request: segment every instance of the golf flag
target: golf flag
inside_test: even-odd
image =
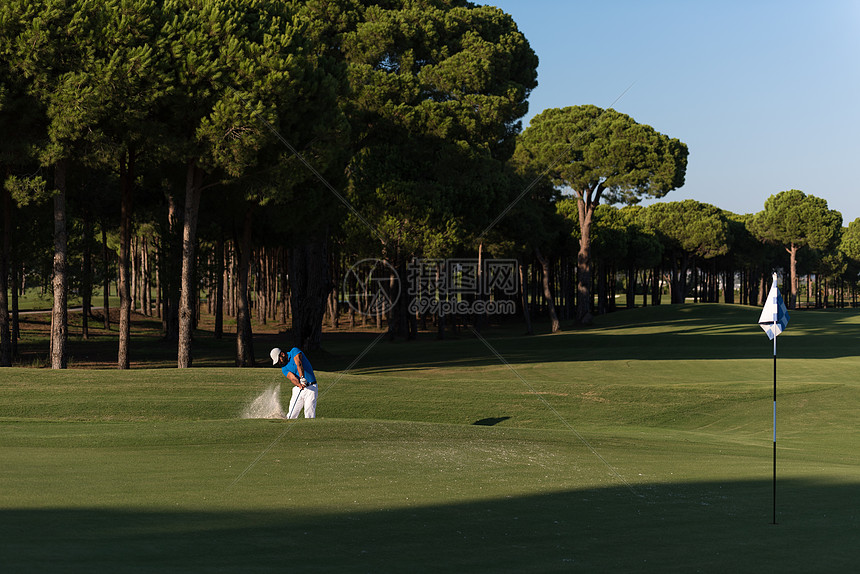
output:
[[[761,327],[773,342],[773,524],[777,524],[776,501],[777,469],[776,428],[777,370],[777,358],[776,337],[786,329],[789,321],[787,310],[777,285],[778,276],[774,272],[772,286],[769,292],[763,309],[758,322]]]
[[[786,329],[790,318],[782,296],[777,286],[777,275],[774,273],[772,286],[769,292],[761,314],[758,323],[768,336],[771,341]]]

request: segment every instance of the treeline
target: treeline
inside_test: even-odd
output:
[[[504,205],[512,189],[503,174],[536,80],[537,58],[511,18],[498,9],[449,0],[394,1],[370,5],[359,1],[173,0],[12,0],[0,6],[0,107],[4,136],[0,153],[4,182],[4,296],[20,277],[21,262],[36,264],[25,244],[52,229],[52,367],[65,366],[66,304],[75,237],[98,228],[116,232],[120,303],[118,367],[128,368],[131,298],[131,243],[139,226],[152,225],[167,321],[165,336],[178,340],[178,366],[190,367],[200,239],[231,240],[238,253],[237,364],[253,364],[247,283],[255,247],[286,247],[295,343],[309,348],[319,344],[320,322],[332,281],[327,252],[331,241],[348,242],[354,251],[402,260],[413,245],[466,241],[466,230],[480,225],[487,213]],[[3,364],[9,364],[8,300],[0,300],[3,323]],[[81,271],[83,284],[92,271]],[[482,203],[485,213],[470,209]],[[53,217],[41,213],[48,204]]]
[[[612,310],[619,287],[659,304],[667,283],[674,303],[693,293],[702,300],[733,299],[736,281],[742,303],[760,300],[763,278],[778,266],[791,270],[793,288],[804,273],[855,284],[860,244],[822,200],[794,191],[772,197],[761,214],[739,217],[697,202],[661,203],[644,209],[631,205],[646,197],[659,198],[684,184],[688,147],[614,110],[580,106],[542,112],[524,132],[521,123],[537,80],[538,59],[510,16],[498,9],[456,0],[302,0],[9,0],[0,5],[0,188],[3,232],[0,269],[0,365],[11,365],[18,333],[17,297],[24,285],[42,285],[52,293],[51,367],[66,367],[68,293],[79,293],[88,310],[96,284],[105,295],[115,280],[120,301],[117,367],[128,368],[132,310],[160,315],[165,339],[176,342],[178,367],[192,366],[192,337],[203,292],[216,318],[216,336],[222,336],[224,315],[236,317],[236,365],[254,365],[251,319],[291,321],[294,345],[319,347],[325,313],[334,322],[356,309],[341,288],[353,262],[378,258],[402,278],[413,260],[472,257],[516,260],[522,273],[518,304],[527,317],[532,303],[544,304],[557,329],[559,314],[587,323],[593,314]],[[396,336],[413,336],[421,317],[410,311],[408,296],[372,318]],[[809,203],[798,219],[781,212]]]
[[[687,301],[755,305],[763,305],[774,271],[782,271],[787,304],[790,308],[856,306],[860,273],[860,218],[843,228],[841,213],[828,209],[826,201],[797,190],[789,190],[770,196],[759,213],[739,215],[693,200],[656,203],[647,207],[632,205],[619,208],[603,204],[594,209],[593,255],[596,270],[592,285],[596,295],[587,302],[592,312],[607,313],[619,306],[630,308],[640,305],[678,304]],[[576,305],[569,279],[573,264],[569,255],[576,251],[579,235],[573,222],[572,242],[556,250],[551,275],[553,290],[563,294],[564,318],[574,318]],[[577,221],[577,199],[563,199],[555,203],[559,211],[568,221]]]

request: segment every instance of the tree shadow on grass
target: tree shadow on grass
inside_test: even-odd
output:
[[[0,543],[5,571],[109,572],[254,572],[277,571],[304,572],[553,572],[848,572],[855,568],[860,538],[856,504],[860,487],[856,484],[826,484],[803,480],[781,481],[778,525],[772,525],[770,481],[641,485],[634,492],[624,487],[580,490],[431,506],[316,514],[299,511],[174,511],[127,509],[0,509]]]
[[[351,366],[350,373],[368,375],[410,370],[472,368],[504,365],[500,357],[510,365],[524,364],[591,361],[720,360],[772,360],[773,344],[756,324],[742,332],[716,333],[693,327],[666,333],[642,334],[628,334],[621,332],[570,332],[537,337],[498,337],[486,334],[484,341],[475,338],[458,340],[455,344],[432,342],[393,343],[379,342],[364,355],[359,363],[353,364],[354,358],[364,351],[372,339],[367,340],[364,347],[356,348],[355,343],[348,345],[329,345],[325,354],[313,364],[322,370],[337,371]],[[860,331],[854,326],[850,332],[818,336],[790,330],[778,338],[778,357],[794,359],[819,359],[855,357],[860,346]]]
[[[481,333],[482,340],[465,327],[457,339],[438,341],[434,332],[421,333],[416,341],[377,341],[379,332],[334,332],[324,334],[324,349],[306,352],[318,370],[333,372],[349,368],[352,373],[369,374],[439,368],[464,368],[501,365],[498,355],[511,364],[520,364],[612,360],[677,360],[767,359],[772,357],[772,346],[757,324],[759,308],[729,305],[671,305],[634,309],[599,317],[592,328],[570,328],[556,335],[521,336],[519,329],[506,328],[488,329]],[[824,359],[856,356],[860,343],[859,315],[856,310],[793,311],[789,329],[779,339],[779,357],[799,359]],[[85,341],[71,335],[68,347],[71,367],[116,367],[117,344],[114,334]],[[172,368],[176,366],[176,343],[164,341],[157,334],[146,337],[134,336],[130,348],[132,368]],[[196,331],[193,347],[194,366],[226,367],[235,366],[235,334],[216,341],[211,333]],[[258,365],[269,366],[268,352],[272,347],[288,345],[289,335],[266,333],[255,335],[254,347]],[[19,344],[21,365],[36,365],[47,357],[47,340]],[[353,364],[357,356],[362,356],[361,362]]]

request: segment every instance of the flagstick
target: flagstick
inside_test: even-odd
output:
[[[777,336],[774,336],[773,341],[773,426],[773,525],[777,524],[776,519],[776,463],[777,459],[776,444],[776,370],[777,352],[776,350]]]
[[[777,457],[776,448],[776,426],[777,362],[777,336],[786,329],[790,318],[777,285],[778,277],[774,272],[771,289],[766,298],[764,307],[760,316],[758,323],[773,342],[773,524],[777,524],[776,517],[776,461]]]

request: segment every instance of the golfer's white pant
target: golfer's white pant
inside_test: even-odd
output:
[[[315,418],[315,410],[317,399],[317,385],[315,383],[303,389],[293,386],[291,398],[287,412],[290,419],[297,419],[302,409],[304,409],[304,414],[305,418]]]

